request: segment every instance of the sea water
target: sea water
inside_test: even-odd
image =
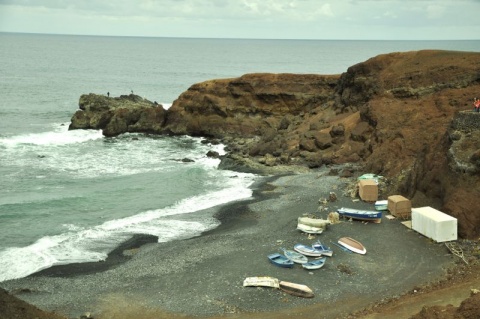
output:
[[[480,41],[345,41],[210,39],[76,36],[0,33],[0,281],[23,277],[54,265],[104,260],[110,251],[136,234],[156,235],[160,243],[195,236],[220,225],[214,216],[197,213],[211,207],[252,197],[251,186],[256,179],[255,175],[216,169],[220,161],[205,156],[210,149],[224,154],[223,146],[203,143],[201,138],[156,136],[140,134],[126,134],[113,138],[106,138],[97,130],[67,130],[71,117],[78,108],[78,100],[81,94],[93,93],[114,96],[133,93],[168,106],[192,84],[212,79],[236,77],[253,72],[340,74],[350,66],[382,53],[427,49],[480,51]]]

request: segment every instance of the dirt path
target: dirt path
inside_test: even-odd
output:
[[[454,305],[452,306],[457,307],[471,295],[471,289],[480,289],[480,265],[475,265],[465,274],[460,278],[453,279],[452,281],[447,281],[439,285],[441,287],[432,287],[425,292],[421,292],[409,294],[380,306],[371,313],[363,315],[356,315],[355,318],[362,319],[395,319],[408,318],[420,312],[425,307]]]

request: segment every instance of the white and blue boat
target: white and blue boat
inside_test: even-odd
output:
[[[302,264],[302,267],[307,270],[313,270],[322,268],[325,265],[326,261],[327,258],[325,257],[321,257],[323,258],[315,259],[304,264]]]
[[[343,207],[337,210],[337,211],[339,215],[344,217],[345,218],[351,218],[357,220],[368,221],[376,223],[380,223],[381,221],[382,215],[382,211],[359,210],[358,209],[346,208],[345,208]]]
[[[286,257],[291,260],[295,263],[303,264],[308,262],[308,258],[304,255],[296,251],[290,250],[288,250],[284,248],[281,249],[284,251],[285,258]]]
[[[278,253],[274,253],[269,255],[268,254],[268,259],[269,259],[271,263],[279,267],[286,268],[291,268],[294,266],[294,262],[283,255],[282,255]]]
[[[320,257],[322,256],[322,252],[318,250],[317,250],[311,246],[309,246],[302,244],[295,244],[294,246],[294,250],[297,252],[306,256],[315,257]]]
[[[329,249],[331,248],[324,245],[319,241],[317,241],[312,245],[312,249],[313,248],[321,252],[322,255],[325,256],[331,257],[333,254],[333,250]]]

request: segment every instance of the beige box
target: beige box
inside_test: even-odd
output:
[[[409,219],[411,216],[411,211],[412,209],[410,200],[400,195],[393,195],[388,197],[388,205],[387,207],[391,214],[394,216],[406,219]]]
[[[360,198],[364,201],[371,202],[377,201],[378,199],[378,186],[375,180],[370,179],[366,179],[364,180],[360,180],[358,184],[359,188],[359,194]]]

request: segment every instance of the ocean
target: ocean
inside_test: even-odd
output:
[[[223,146],[202,143],[202,139],[185,136],[175,137],[127,134],[114,138],[105,138],[96,130],[67,131],[71,117],[77,109],[80,95],[90,93],[120,95],[134,93],[152,101],[156,101],[168,108],[178,96],[194,83],[212,79],[237,77],[249,72],[341,74],[350,66],[382,53],[429,49],[480,51],[480,41],[356,41],[211,39],[82,36],[0,33],[0,281],[23,277],[55,265],[104,260],[115,247],[137,234],[157,235],[159,243],[197,236],[220,225],[214,216],[198,213],[203,210],[230,202],[252,198],[251,186],[258,179],[256,175],[216,169],[220,161],[205,156],[210,149],[224,154]],[[182,162],[187,157],[194,162]]]

